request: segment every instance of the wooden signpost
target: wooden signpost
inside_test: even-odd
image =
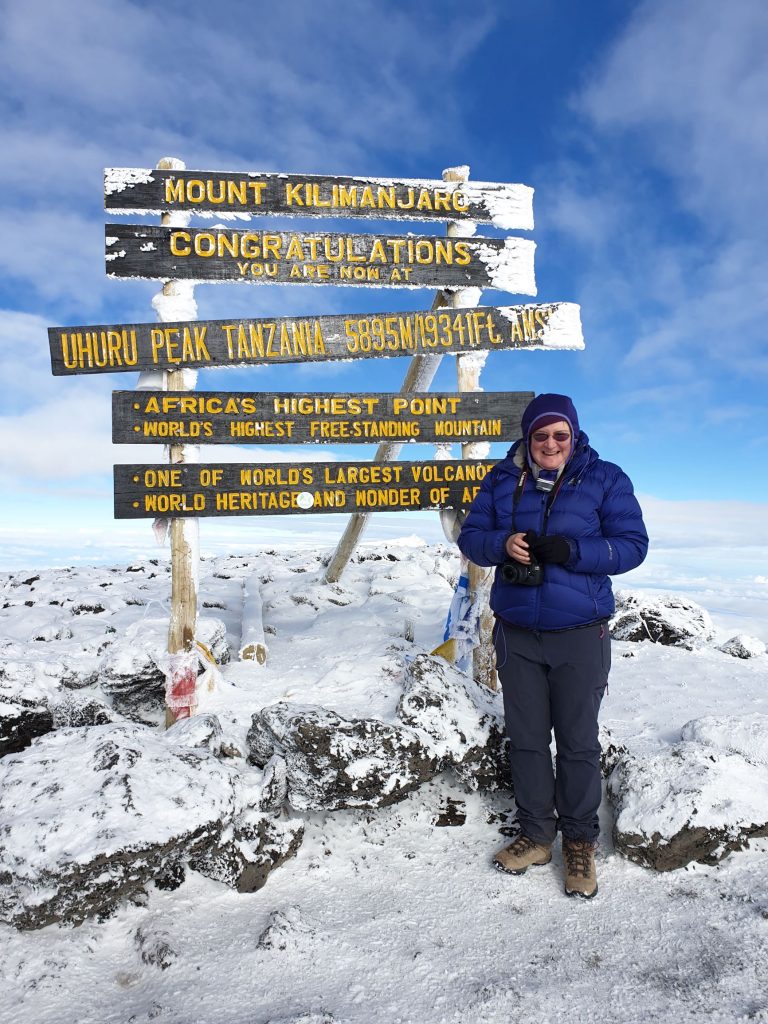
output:
[[[366,393],[362,394],[330,393],[307,394],[252,392],[178,392],[116,391],[112,400],[113,443],[275,444],[377,443],[385,439],[438,443],[481,438],[491,441],[512,440],[519,435],[522,414],[534,393],[414,393],[408,394]]]
[[[468,182],[468,167],[447,168],[441,181],[186,170],[181,162],[167,157],[155,169],[113,168],[105,171],[105,208],[113,214],[160,214],[162,225],[108,224],[105,229],[106,272],[110,277],[164,280],[163,293],[153,301],[161,322],[50,328],[51,371],[60,375],[159,370],[163,389],[113,392],[113,440],[118,443],[168,444],[171,462],[158,465],[115,465],[115,518],[170,518],[172,587],[167,693],[169,721],[195,711],[196,529],[200,517],[353,513],[325,578],[337,579],[370,512],[467,508],[495,462],[479,442],[508,441],[519,435],[521,415],[533,392],[489,393],[479,391],[479,368],[489,350],[583,348],[578,306],[560,302],[477,308],[482,288],[535,296],[534,242],[523,238],[473,237],[477,222],[512,231],[533,228],[532,191],[528,186]],[[316,284],[439,289],[430,311],[194,320],[196,308],[177,301],[198,281]],[[401,393],[309,394],[192,390],[195,369],[393,357],[411,356]],[[374,462],[196,463],[194,444],[352,444],[379,442]],[[385,221],[448,221],[447,236],[248,229],[218,225],[207,229],[188,226],[192,213],[227,223],[266,215]],[[462,460],[393,461],[405,442],[447,443],[462,443]],[[428,392],[435,369],[445,353],[459,356],[459,393]]]
[[[417,462],[259,463],[120,465],[114,467],[115,519],[155,518],[159,515],[182,517],[332,513],[348,513],[361,510],[390,511],[469,507],[484,477],[497,460],[432,461]]]
[[[124,372],[162,369],[201,368],[395,357],[434,353],[449,354],[486,350],[584,348],[578,305],[564,302],[446,309],[408,312],[244,319],[58,327],[48,328],[51,363],[53,375]]]
[[[242,282],[253,284],[285,283],[418,288],[491,288],[522,294],[535,295],[534,257],[535,243],[529,239],[507,238],[458,239],[427,236],[381,235],[225,229],[166,228],[150,225],[108,224],[105,229],[106,270],[109,277]]]
[[[503,229],[533,229],[532,188],[524,185],[460,181],[339,177],[251,172],[232,172],[127,168],[110,168],[105,171],[105,210],[115,213],[153,213],[157,215],[178,210],[220,218],[265,215],[446,221],[464,219],[478,223],[488,223]]]

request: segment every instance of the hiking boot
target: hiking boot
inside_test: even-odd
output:
[[[596,874],[595,857],[596,844],[589,840],[576,840],[563,837],[562,845],[565,874],[565,893],[570,896],[577,896],[587,899],[593,898],[598,890]]]
[[[497,853],[494,858],[494,864],[499,870],[516,875],[522,875],[529,867],[548,864],[551,859],[551,845],[538,843],[521,833],[512,843]]]

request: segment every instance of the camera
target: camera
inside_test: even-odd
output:
[[[513,560],[508,560],[501,564],[501,574],[505,582],[524,586],[540,586],[543,581],[543,573],[542,566],[532,558],[531,564],[526,565]]]

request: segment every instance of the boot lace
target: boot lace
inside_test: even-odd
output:
[[[593,843],[588,840],[567,840],[563,845],[563,852],[566,863],[568,874],[574,877],[588,878],[590,876],[595,847]]]
[[[513,841],[508,848],[510,853],[514,855],[523,855],[536,846],[540,845],[526,835],[521,833]]]

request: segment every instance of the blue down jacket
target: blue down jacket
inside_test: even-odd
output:
[[[611,616],[615,606],[609,574],[619,574],[635,568],[646,558],[648,537],[630,479],[617,465],[599,459],[582,430],[578,435],[574,453],[564,469],[564,479],[544,522],[548,495],[536,489],[532,473],[528,476],[513,517],[513,499],[525,457],[525,443],[518,441],[484,479],[456,541],[464,556],[479,566],[498,566],[506,559],[505,542],[510,533],[534,530],[537,534],[562,535],[571,542],[571,558],[564,564],[544,564],[542,586],[533,587],[507,583],[497,568],[489,602],[496,615],[515,626],[548,632],[587,624]]]

